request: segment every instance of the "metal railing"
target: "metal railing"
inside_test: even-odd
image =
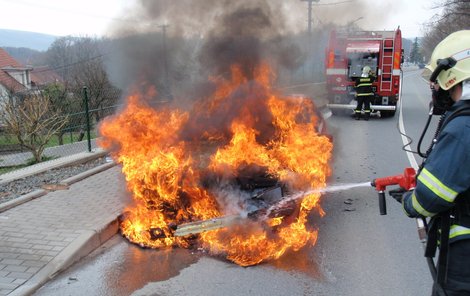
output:
[[[61,106],[62,119],[66,122],[62,129],[50,138],[43,153],[43,160],[47,160],[87,151],[91,152],[97,146],[96,139],[99,135],[97,129],[99,122],[107,116],[114,114],[120,106],[119,102],[120,92],[115,89],[104,91],[99,99],[90,97],[88,88],[84,87],[81,92],[70,93],[70,97],[78,98],[69,105]],[[33,153],[20,143],[15,134],[13,134],[4,126],[0,126],[0,174],[14,170],[34,163]]]

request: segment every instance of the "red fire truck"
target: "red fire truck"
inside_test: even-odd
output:
[[[328,107],[334,112],[339,109],[355,109],[356,105],[354,85],[356,78],[361,76],[363,66],[369,66],[376,77],[373,87],[375,95],[371,105],[372,112],[380,111],[382,117],[394,116],[399,98],[401,73],[401,65],[403,61],[402,39],[400,28],[394,31],[359,31],[353,32],[331,31],[326,56],[326,83],[329,102]]]

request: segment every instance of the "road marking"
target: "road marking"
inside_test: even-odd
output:
[[[400,86],[400,96],[399,100],[400,104],[399,109],[400,110],[399,115],[399,126],[400,136],[401,136],[404,147],[409,146],[409,139],[405,137],[406,133],[403,120],[403,106],[404,104],[403,99],[401,95],[402,93],[403,79],[401,79]],[[413,154],[409,151],[405,150],[406,153],[411,166],[416,170],[417,170],[419,166],[418,165],[416,160]]]
[[[403,76],[400,82],[400,93],[399,104],[400,102],[399,111],[399,129],[402,140],[404,147],[408,146],[409,139],[405,138],[406,133],[403,120],[403,114],[402,109],[403,103],[401,95],[403,80]],[[419,218],[415,219],[418,232],[418,236],[423,248],[426,249],[426,237],[422,235],[423,231],[427,231],[423,219]],[[411,166],[417,171],[419,167],[415,158],[414,154],[409,151],[405,150],[406,153]]]

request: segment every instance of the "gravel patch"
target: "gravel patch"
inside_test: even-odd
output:
[[[55,169],[39,174],[20,179],[4,184],[0,186],[0,204],[13,200],[21,196],[47,185],[59,184],[63,180],[72,177],[106,163],[109,162],[109,158],[105,157],[101,157],[84,163]]]

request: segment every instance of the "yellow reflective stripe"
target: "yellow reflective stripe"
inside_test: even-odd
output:
[[[422,182],[424,184],[435,194],[441,198],[449,202],[454,202],[455,199],[457,195],[457,192],[446,186],[441,182],[434,176],[425,168],[424,168],[418,178],[418,180]]]
[[[371,86],[372,86],[372,83],[364,83],[366,84],[362,83],[364,84],[358,84],[356,87]]]
[[[435,215],[435,213],[432,213],[425,210],[417,200],[415,193],[413,191],[412,196],[412,205],[415,210],[420,214],[424,216],[431,217]]]
[[[450,228],[449,238],[452,238],[463,235],[470,235],[470,229],[462,226],[456,225],[452,225]]]
[[[374,94],[372,93],[361,93],[357,94],[357,96],[369,96]]]

